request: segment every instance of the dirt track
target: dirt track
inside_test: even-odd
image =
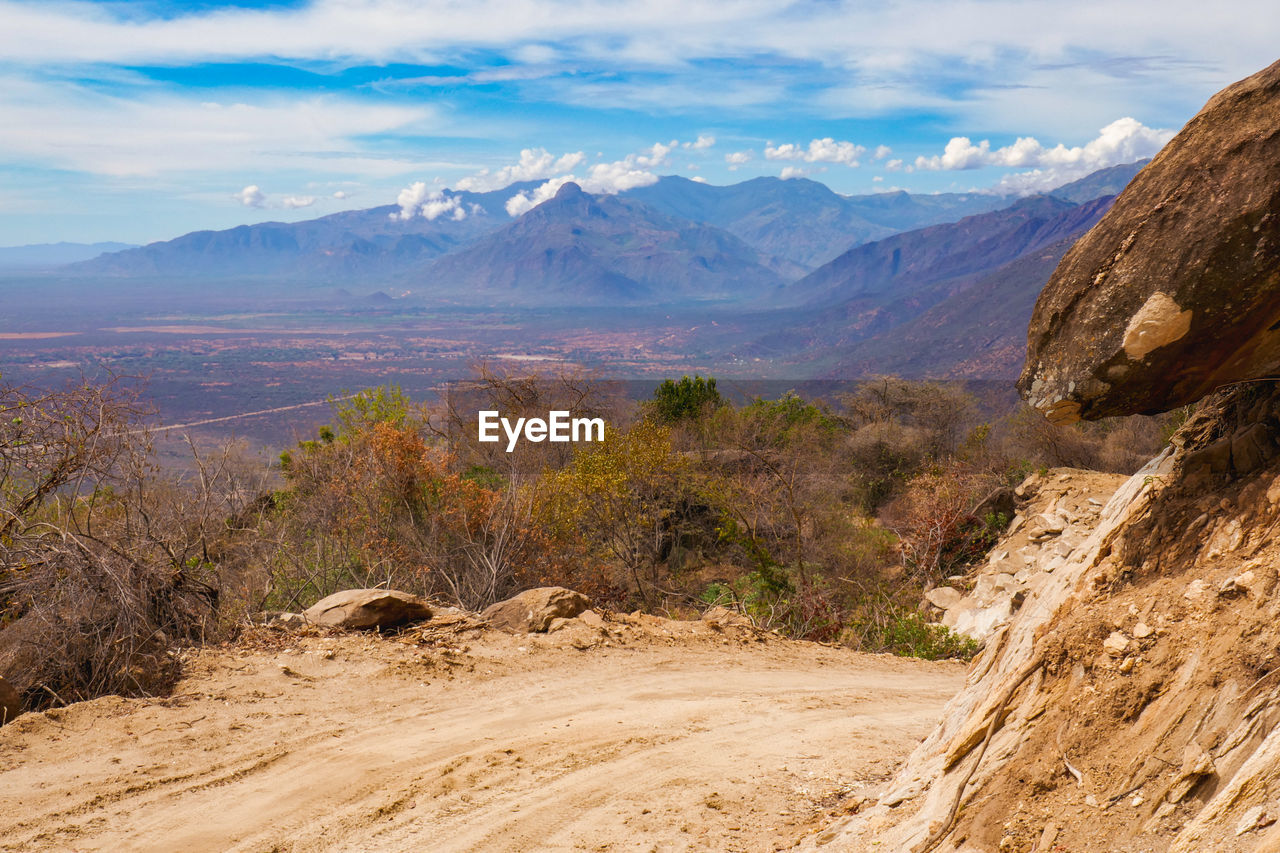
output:
[[[869,793],[928,730],[964,676],[961,666],[871,656],[692,623],[630,617],[610,623],[607,635],[581,625],[544,636],[516,637],[458,626],[419,638],[261,634],[248,644],[196,654],[174,696],[165,700],[103,699],[44,714],[29,714],[0,730],[0,850],[309,851],[313,850],[466,851],[599,850],[773,850],[789,846],[837,808]]]

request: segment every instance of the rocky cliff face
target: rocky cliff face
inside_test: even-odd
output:
[[[980,601],[971,625],[987,642],[939,725],[874,801],[865,802],[857,815],[809,842],[809,848],[992,851],[1276,851],[1280,843],[1280,383],[1265,378],[1280,367],[1280,63],[1220,93],[1122,194],[1113,210],[1067,254],[1036,306],[1020,389],[1055,420],[1157,411],[1209,395],[1164,451],[1118,488],[1094,521],[1078,517],[1069,539],[1012,533],[995,549],[994,562],[1021,555],[1026,585],[1018,608]],[[1043,530],[1071,528],[1066,519],[1041,513]]]
[[[1052,419],[1062,422],[1138,412],[1154,413],[1197,400],[1220,386],[1280,371],[1280,66],[1279,62],[1217,94],[1128,186],[1107,216],[1069,251],[1041,295],[1030,325],[1026,365],[1018,386],[1023,394]]]
[[[1121,485],[1102,510],[1087,537],[1060,554],[1056,536],[1021,546],[1036,582],[1014,613],[1004,616],[987,606],[986,647],[972,665],[965,688],[949,704],[940,723],[875,800],[864,803],[857,815],[808,842],[809,849],[924,851],[1184,851],[1271,851],[1280,849],[1280,579],[1280,389],[1252,383],[1217,396],[1177,435],[1174,445]],[[1243,426],[1254,438],[1257,452],[1232,456],[1228,450]],[[995,546],[996,556],[1018,543],[1022,530]],[[1043,486],[1062,487],[1056,471]]]

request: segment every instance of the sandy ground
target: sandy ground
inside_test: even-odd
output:
[[[174,696],[156,701],[109,698],[22,717],[0,730],[0,850],[159,851],[389,851],[680,850],[765,851],[786,848],[840,812],[856,808],[933,725],[964,677],[961,665],[871,656],[729,628],[640,617],[613,617],[602,630],[577,623],[549,635],[512,636],[476,628],[462,619],[396,638],[347,634],[255,632],[234,646],[193,653]]]

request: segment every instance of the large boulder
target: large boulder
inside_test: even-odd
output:
[[[585,595],[560,587],[546,587],[528,590],[504,601],[493,604],[480,615],[493,626],[514,633],[546,632],[555,618],[571,619],[589,609],[592,603]]]
[[[352,589],[330,595],[302,613],[308,623],[322,626],[358,629],[384,629],[397,627],[405,624],[430,620],[432,613],[426,602],[414,595],[394,590],[372,589]]]
[[[1069,250],[1039,297],[1029,329],[1027,360],[1018,386],[1024,397],[1056,423],[1134,413],[1155,413],[1198,400],[1220,386],[1280,372],[1280,66],[1280,62],[1218,93],[1130,183],[1107,215]]]
[[[0,726],[10,721],[22,713],[21,696],[14,687],[2,677],[0,677]]]

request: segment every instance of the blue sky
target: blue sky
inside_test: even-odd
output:
[[[1273,0],[1126,2],[1122,0],[938,0],[765,2],[761,0],[293,0],[289,2],[224,2],[0,0],[0,246],[66,240],[148,242],[195,230],[273,219],[292,220],[400,201],[412,212],[446,188],[494,189],[517,178],[544,181],[543,189],[511,204],[515,216],[569,178],[605,193],[674,173],[721,184],[763,175],[813,177],[840,192],[979,190],[1026,192],[1155,152],[1216,90],[1277,60],[1280,19]]]

